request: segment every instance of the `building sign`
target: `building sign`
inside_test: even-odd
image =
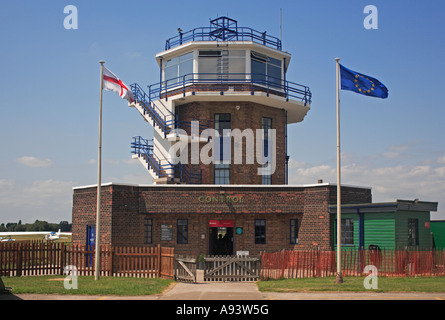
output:
[[[171,225],[162,224],[161,227],[161,241],[171,241],[173,238],[173,226]]]
[[[233,227],[234,225],[234,221],[232,220],[209,220],[209,227]]]
[[[198,200],[200,203],[213,204],[232,203],[236,204],[237,203],[243,203],[244,199],[244,196],[235,196],[219,195],[215,195],[213,196],[200,196],[199,195]]]

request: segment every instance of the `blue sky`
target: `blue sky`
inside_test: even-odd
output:
[[[340,56],[342,64],[351,69],[377,78],[389,88],[389,99],[368,98],[345,90],[341,95],[342,183],[372,187],[374,202],[419,198],[424,201],[439,201],[439,211],[432,214],[432,219],[445,219],[445,108],[443,96],[445,85],[445,34],[445,1],[374,0],[224,1],[145,1],[3,0],[0,13],[0,73],[0,148],[0,222],[32,222],[37,219],[53,222],[71,221],[72,187],[97,183],[97,157],[99,90],[99,60],[106,60],[106,66],[128,84],[136,82],[143,86],[159,82],[159,71],[154,55],[163,51],[166,39],[176,35],[178,26],[185,31],[208,24],[209,19],[226,15],[237,20],[239,26],[246,26],[278,37],[280,33],[280,7],[283,12],[283,49],[293,54],[287,76],[288,80],[309,86],[313,94],[313,103],[305,121],[289,126],[290,184],[311,184],[322,178],[325,182],[336,182],[336,110],[335,58]],[[152,131],[138,113],[112,92],[104,92],[103,135],[103,182],[151,183],[152,179],[138,161],[131,159],[130,147],[131,137],[139,135],[149,137]],[[366,16],[363,12],[366,5],[374,5],[378,10],[378,30],[366,30],[362,24]],[[75,5],[78,10],[78,30],[65,30],[63,23],[66,16],[63,11],[66,5]]]

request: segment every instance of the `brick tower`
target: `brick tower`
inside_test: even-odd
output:
[[[153,176],[155,184],[180,184],[252,185],[267,184],[282,185],[287,184],[287,124],[302,122],[310,107],[311,95],[308,87],[291,82],[286,79],[286,73],[292,55],[282,50],[280,39],[246,27],[239,27],[236,21],[225,16],[210,21],[210,27],[201,27],[185,32],[178,28],[178,36],[166,40],[165,51],[156,54],[156,59],[160,68],[160,82],[149,86],[145,91],[137,84],[131,85],[136,101],[129,106],[136,108],[154,129],[153,140],[135,137],[132,146],[133,158],[138,158]]]

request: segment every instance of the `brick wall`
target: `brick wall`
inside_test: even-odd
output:
[[[180,120],[188,123],[193,120],[198,121],[203,124],[208,124],[211,129],[215,127],[214,120],[216,113],[231,113],[231,129],[239,129],[242,131],[246,129],[252,129],[255,135],[257,129],[262,129],[262,117],[272,118],[272,129],[276,129],[276,170],[272,177],[272,184],[285,184],[285,175],[286,143],[285,139],[286,121],[286,114],[284,110],[270,107],[250,102],[194,102],[179,106],[175,110]],[[230,173],[230,184],[262,184],[262,177],[257,174],[257,170],[260,166],[254,154],[254,164],[247,165],[245,156],[246,148],[246,142],[243,138],[242,151],[243,149],[243,164],[234,164],[234,158],[233,139],[232,142],[232,155]],[[203,184],[214,184],[214,168],[213,164],[207,165],[193,165],[196,170],[198,167],[203,170]],[[200,150],[206,144],[200,143]]]
[[[297,248],[313,248],[328,249],[332,248],[331,220],[327,206],[336,202],[336,185],[321,184],[307,187],[289,186],[271,187],[253,186],[245,187],[223,186],[140,186],[111,185],[102,187],[101,238],[104,244],[123,245],[144,245],[144,219],[148,218],[153,220],[153,245],[158,244],[175,247],[177,253],[207,253],[209,248],[209,220],[234,220],[234,228],[243,227],[243,235],[234,235],[234,251],[247,250],[254,254],[264,251],[272,251]],[[73,214],[73,243],[86,243],[86,225],[95,223],[96,201],[96,188],[74,189]],[[364,188],[342,187],[342,203],[371,203],[371,189]],[[177,219],[188,219],[188,244],[177,244]],[[255,244],[255,219],[266,219],[266,244]],[[290,219],[297,219],[299,227],[299,240],[297,245],[290,244]],[[171,225],[173,229],[173,237],[171,241],[161,241],[161,224]]]
[[[80,189],[74,190],[73,196],[72,225],[72,235],[73,243],[80,244],[87,244],[87,234],[86,225],[96,225],[97,199],[97,187],[93,188]],[[108,244],[112,242],[111,233],[112,229],[111,225],[112,209],[113,204],[112,193],[113,187],[111,186],[101,188],[101,216],[100,214],[101,222],[101,243]]]

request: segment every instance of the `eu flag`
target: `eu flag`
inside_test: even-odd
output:
[[[386,86],[376,79],[351,70],[346,68],[340,64],[341,84],[341,90],[349,90],[361,94],[369,96],[382,98],[384,99],[388,97],[388,90]]]

